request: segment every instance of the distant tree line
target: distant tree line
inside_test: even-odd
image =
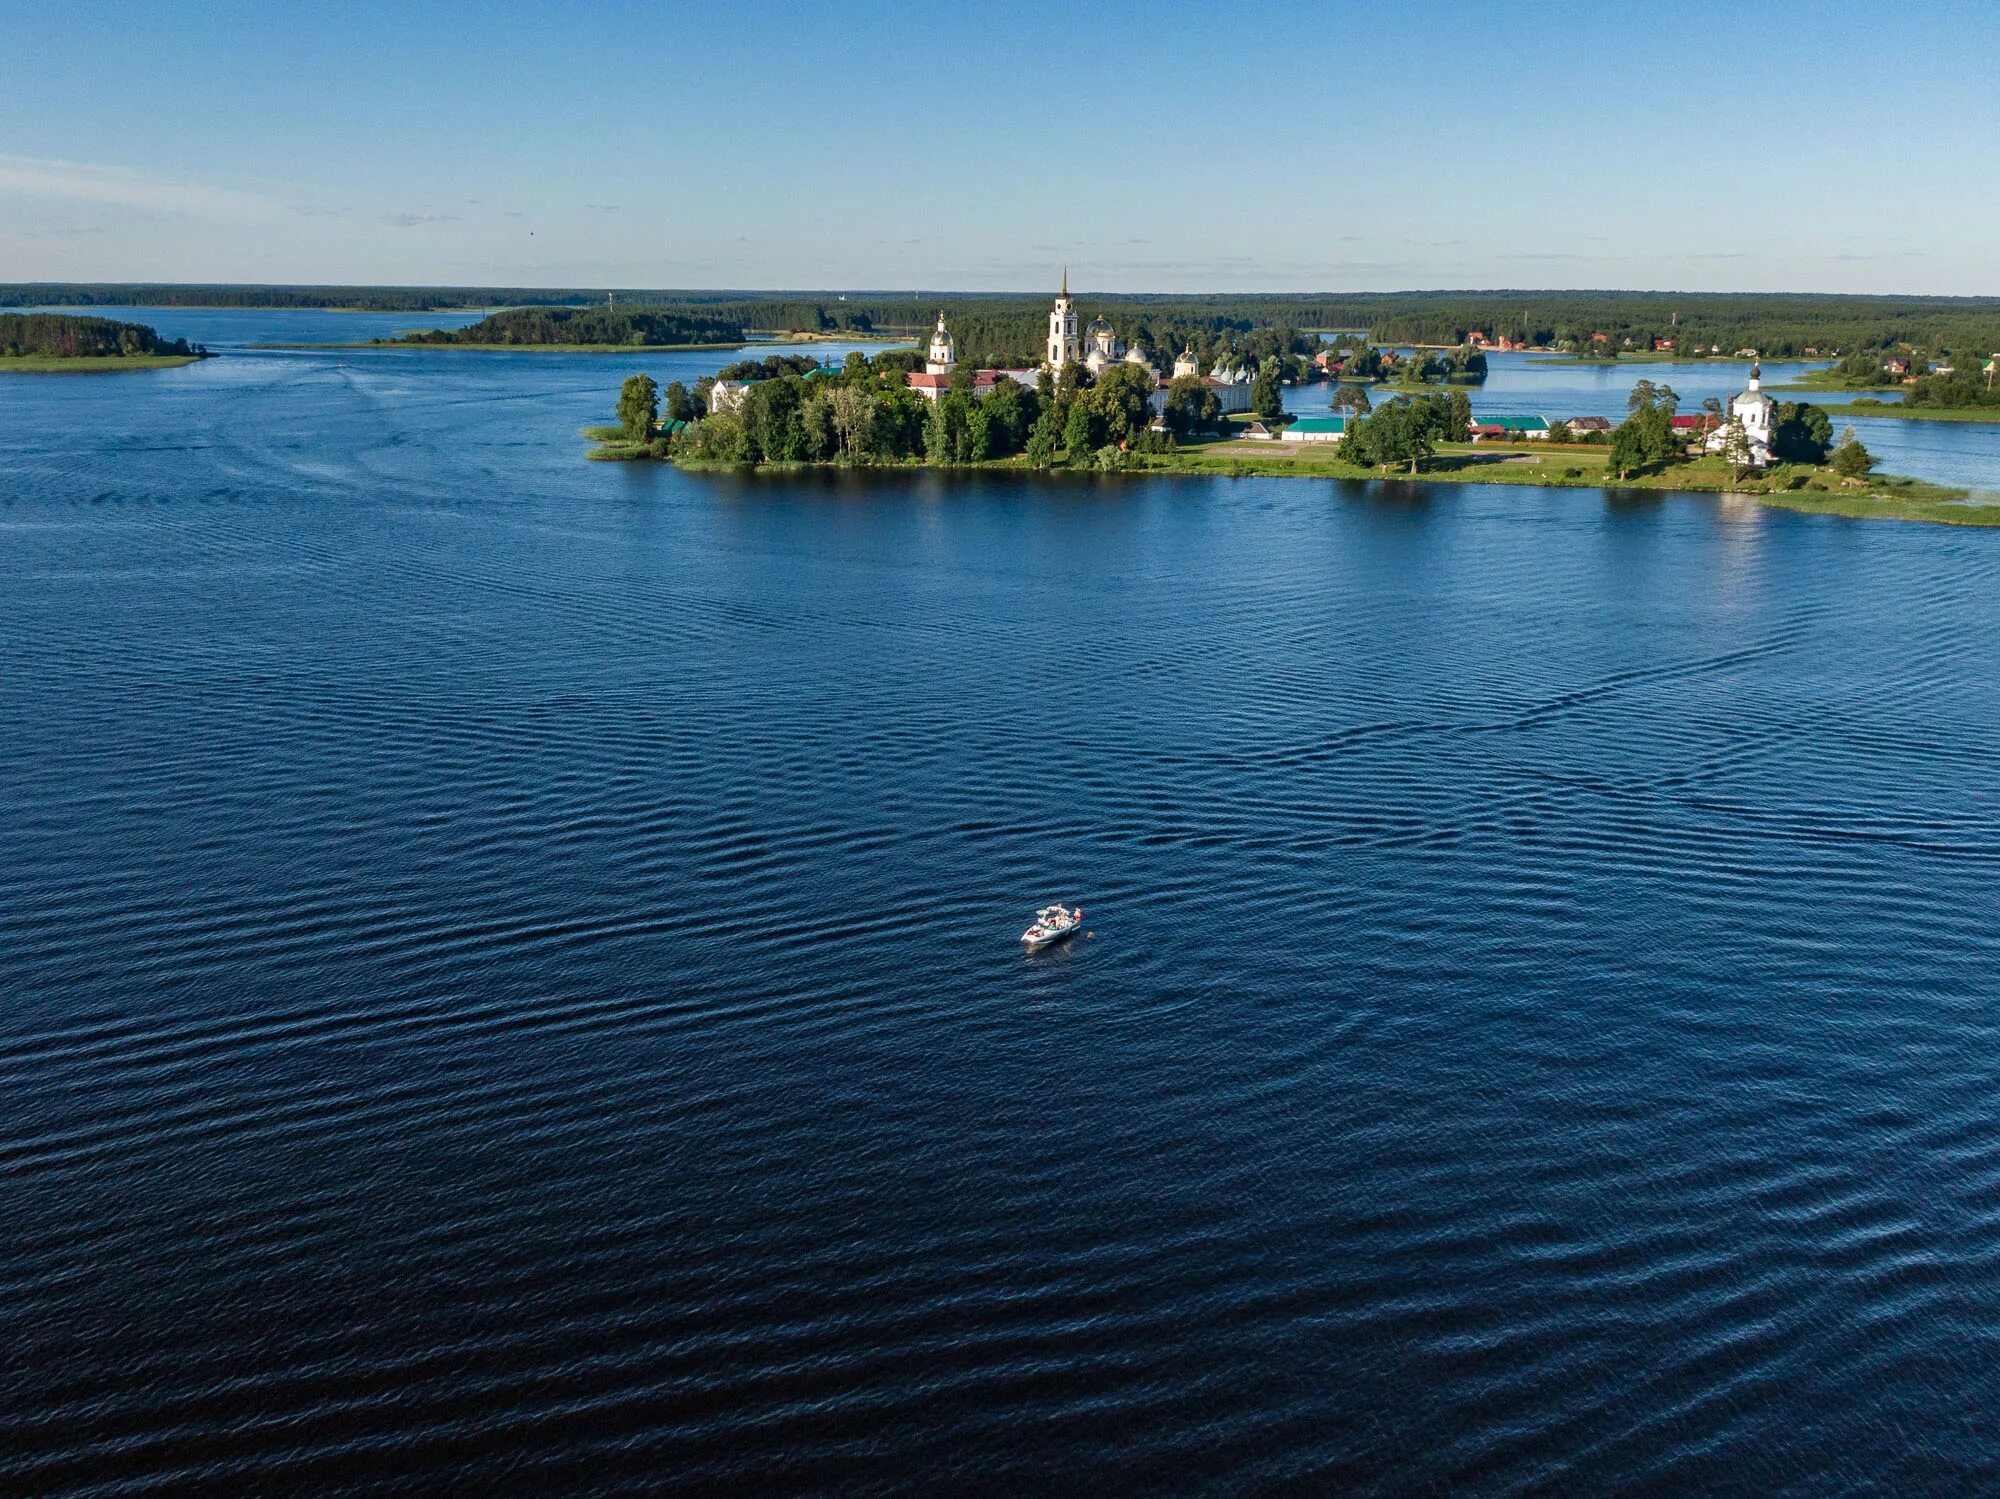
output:
[[[511,308],[461,328],[429,330],[407,334],[402,341],[429,344],[582,344],[646,346],[741,343],[745,335],[741,325],[722,318],[654,308],[597,305],[579,308]]]
[[[0,314],[0,356],[85,357],[133,356],[145,355],[192,356],[206,351],[184,339],[164,340],[150,326],[89,316],[41,313],[33,314]]]
[[[1307,356],[1319,347],[1314,329],[1364,330],[1377,343],[1460,347],[1473,334],[1592,357],[1651,352],[1656,341],[1671,340],[1680,356],[1754,349],[1765,357],[1852,357],[1854,384],[1881,383],[1879,352],[1906,352],[1919,372],[1932,357],[1950,356],[1969,364],[2000,348],[2000,298],[1975,298],[1494,290],[1475,292],[1079,296],[1080,317],[1107,316],[1127,343],[1145,347],[1160,364],[1191,345],[1208,369],[1220,358],[1257,363],[1277,355]],[[616,313],[637,309],[697,326],[706,319],[734,329],[890,336],[920,335],[942,304],[967,361],[1003,366],[1038,360],[1044,348],[1049,294],[957,295],[702,292],[633,289],[616,292]],[[470,305],[603,310],[604,291],[548,288],[278,286],[25,283],[0,285],[0,306],[143,305],[294,308],[351,307],[381,311],[426,311]],[[501,340],[520,342],[630,342],[630,330],[613,334]],[[721,342],[712,337],[652,338],[645,342]]]
[[[1521,344],[1613,353],[1650,351],[1655,340],[1672,339],[1679,354],[1754,348],[1767,358],[1907,347],[1974,358],[2000,349],[2000,298],[1491,290],[1332,294],[1094,295],[1077,298],[1082,317],[1110,317],[1122,336],[1167,357],[1187,343],[1264,330],[1366,330],[1376,342],[1459,346],[1475,331]],[[911,335],[927,328],[940,305],[947,308],[964,357],[996,364],[1041,355],[1050,293],[988,294],[697,291],[617,288],[615,301],[767,331]],[[601,306],[607,294],[601,289],[478,287],[392,287],[23,283],[0,285],[0,306],[139,305],[300,308],[350,307],[382,311],[425,311],[464,306]],[[1246,345],[1237,352],[1259,359],[1278,350]]]
[[[1738,349],[1754,348],[1766,357],[1802,357],[1901,347],[1985,353],[2000,348],[2000,298],[1496,290],[1341,294],[1078,295],[1079,318],[1107,317],[1123,338],[1165,358],[1192,342],[1200,353],[1232,352],[1254,360],[1282,351],[1310,353],[1317,343],[1286,330],[1365,330],[1376,343],[1460,347],[1475,333],[1520,344],[1611,356],[1652,351],[1655,341],[1672,341],[1676,354],[1736,357]],[[763,298],[740,294],[646,293],[645,300],[663,305],[712,308],[757,329],[802,331],[871,330],[878,334],[918,335],[945,308],[962,357],[995,365],[1041,357],[1050,294],[957,295],[930,293],[907,297],[851,296],[846,301],[791,295]],[[1253,329],[1280,346],[1249,341]]]
[[[381,287],[357,286],[180,285],[145,283],[0,283],[0,307],[103,306],[310,309],[332,308],[392,312],[526,305],[581,305],[604,302],[605,292],[493,287]]]

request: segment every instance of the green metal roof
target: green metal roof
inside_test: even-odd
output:
[[[1496,426],[1509,431],[1547,430],[1548,424],[1545,418],[1538,416],[1517,416],[1476,416],[1473,420],[1474,426]]]
[[[1307,417],[1296,421],[1284,430],[1306,433],[1329,433],[1344,434],[1347,421],[1346,417]]]

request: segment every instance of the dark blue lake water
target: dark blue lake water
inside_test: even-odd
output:
[[[2000,788],[2000,534],[1794,515],[1710,498],[1280,480],[719,479],[583,461],[580,439],[633,367],[686,379],[716,358],[395,353],[238,354],[179,371],[0,382],[0,1492],[1157,1491],[1967,1493],[2000,1484],[1992,1424],[2000,1402]],[[1037,904],[1080,901],[1091,936],[1028,958],[1015,939]]]

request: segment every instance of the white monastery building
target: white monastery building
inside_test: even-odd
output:
[[[984,395],[1002,377],[1033,387],[1041,370],[1057,375],[1066,364],[1076,363],[1096,377],[1120,361],[1144,370],[1154,384],[1151,405],[1156,412],[1164,407],[1168,379],[1200,374],[1198,358],[1187,348],[1175,360],[1171,376],[1164,376],[1143,347],[1126,347],[1108,321],[1099,317],[1080,333],[1075,305],[1068,292],[1066,272],[1048,319],[1048,333],[1042,369],[983,369],[974,373],[973,394]],[[908,386],[934,402],[949,391],[956,364],[955,344],[941,310],[928,347],[925,370],[908,375]],[[1223,414],[1250,410],[1251,373],[1246,369],[1222,364],[1202,379],[1217,397]]]

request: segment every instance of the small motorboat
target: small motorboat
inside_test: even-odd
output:
[[[1035,921],[1022,935],[1021,941],[1032,951],[1068,937],[1081,928],[1082,908],[1066,909],[1062,904],[1054,904],[1037,911]]]

